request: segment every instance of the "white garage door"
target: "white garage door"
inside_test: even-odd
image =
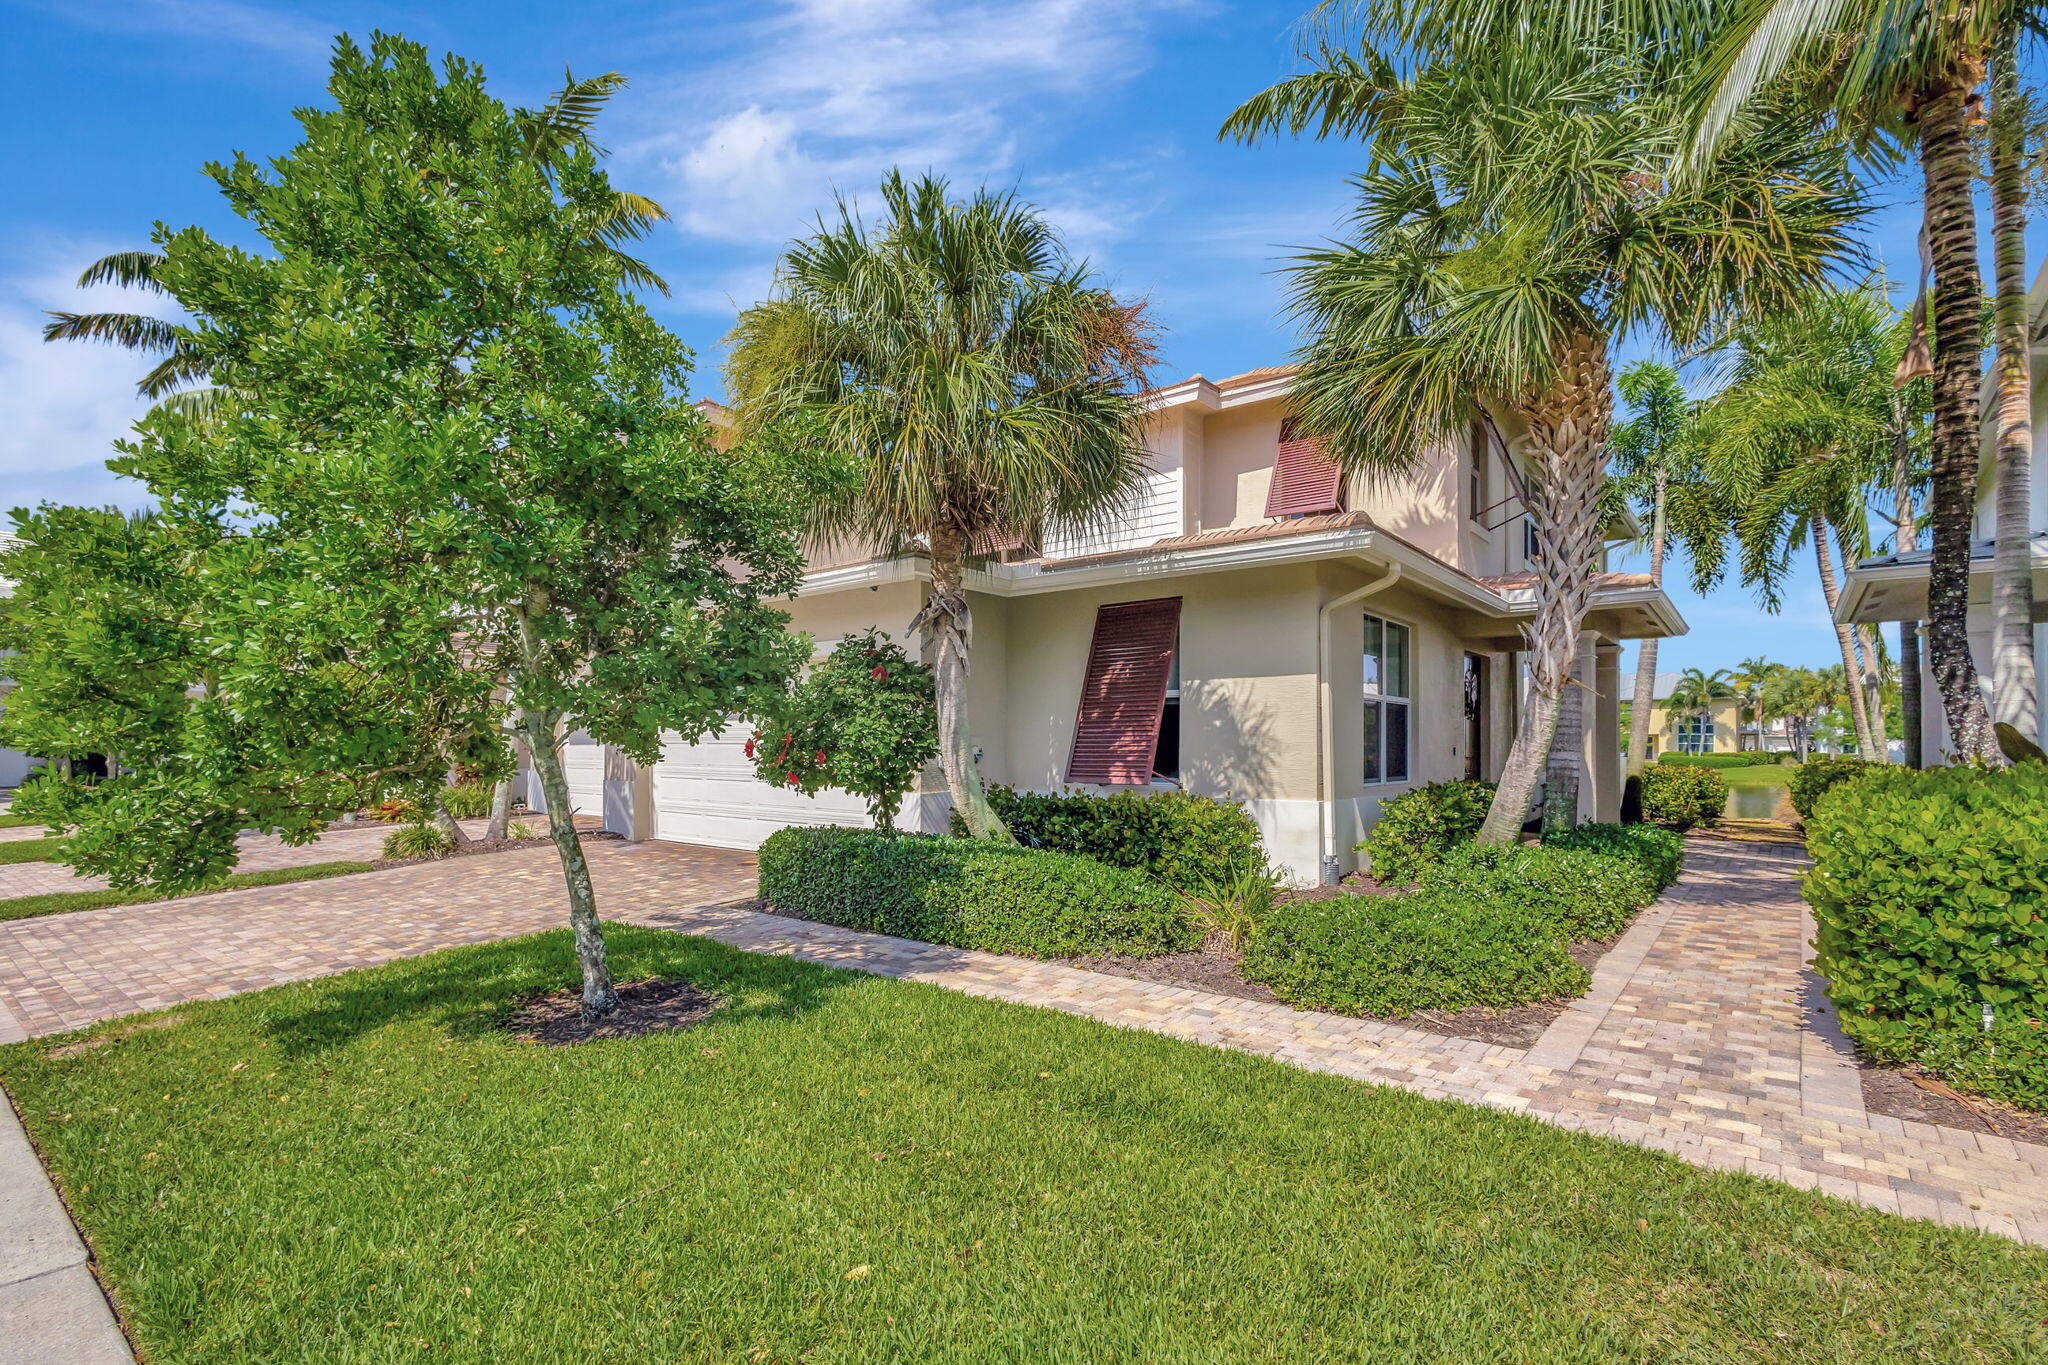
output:
[[[740,722],[696,744],[665,742],[652,780],[656,838],[725,848],[754,849],[773,832],[788,825],[871,825],[863,800],[835,788],[812,798],[758,780],[743,747],[752,730],[752,723]]]
[[[570,797],[573,815],[604,816],[605,749],[584,730],[575,730],[565,735],[560,752],[563,770]]]

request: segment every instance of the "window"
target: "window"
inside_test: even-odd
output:
[[[1484,426],[1474,422],[1471,429],[1469,469],[1468,475],[1469,519],[1482,522],[1489,507],[1486,476],[1489,451]]]
[[[1714,752],[1715,725],[1711,718],[1705,715],[1694,715],[1678,719],[1676,726],[1676,741],[1678,752],[1686,754],[1705,754]]]
[[[1100,606],[1082,685],[1066,781],[1078,784],[1147,785],[1159,758],[1169,685],[1174,681],[1181,599],[1170,598]],[[1171,757],[1178,763],[1176,734]],[[1177,723],[1178,706],[1171,709]]]
[[[1179,747],[1181,700],[1181,674],[1178,637],[1173,644],[1173,652],[1153,762],[1154,777],[1177,781],[1180,776]]]
[[[1523,529],[1523,546],[1525,559],[1532,564],[1542,559],[1541,544],[1532,518],[1525,516],[1522,523]]]
[[[1410,689],[1411,655],[1409,627],[1368,614],[1364,616],[1364,747],[1363,780],[1368,784],[1406,781],[1410,772],[1411,702]]]

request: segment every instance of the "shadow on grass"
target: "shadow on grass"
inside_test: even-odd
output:
[[[367,1034],[396,1025],[425,1025],[463,1042],[496,1039],[520,1047],[502,1027],[519,1004],[533,995],[576,987],[581,980],[570,933],[566,928],[508,941],[455,949],[316,981],[286,999],[299,1008],[275,1008],[267,1013],[262,1029],[292,1058],[347,1046]],[[710,940],[668,931],[607,923],[604,932],[611,975],[620,982],[656,977],[682,980],[722,1001],[711,1022],[729,1024],[793,1019],[820,1007],[831,994],[873,979],[862,974],[785,957],[750,953]],[[582,1048],[629,1045],[637,1039],[612,1039],[579,1044]]]

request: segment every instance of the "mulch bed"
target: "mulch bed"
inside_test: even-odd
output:
[[[1943,1084],[1917,1068],[1878,1067],[1865,1064],[1860,1072],[1865,1108],[1871,1113],[2048,1146],[2048,1115],[2032,1114],[1977,1096],[1963,1098],[1927,1088],[1923,1081]]]
[[[371,862],[372,870],[378,870],[444,860],[450,858],[552,846],[552,838],[545,836],[535,838],[489,840],[476,837],[446,853],[399,859],[378,859]],[[578,832],[579,842],[587,843],[622,839],[622,835],[612,831],[582,830]]]
[[[568,1046],[593,1040],[634,1037],[688,1027],[703,1022],[718,1008],[719,1000],[682,981],[651,978],[617,985],[618,1008],[593,1023],[584,1021],[581,1014],[580,987],[572,987],[526,999],[505,1023],[506,1030],[519,1040],[547,1046]]]
[[[1266,986],[1243,978],[1236,956],[1224,950],[1205,948],[1199,951],[1141,959],[1114,955],[1071,959],[1063,964],[1112,976],[1268,1003],[1284,1003]],[[1438,1035],[1516,1048],[1530,1048],[1571,1003],[1568,998],[1500,1009],[1477,1007],[1459,1011],[1419,1011],[1403,1017],[1371,1015],[1354,1016]],[[1570,946],[1571,956],[1591,972],[1620,937],[1579,943]],[[1297,894],[1314,898],[1351,891],[1391,894],[1368,884],[1358,887],[1316,888]]]

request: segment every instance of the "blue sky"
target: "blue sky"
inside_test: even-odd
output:
[[[1043,208],[1119,290],[1149,298],[1167,331],[1164,373],[1223,375],[1284,359],[1291,348],[1276,260],[1336,228],[1356,148],[1282,143],[1251,149],[1217,143],[1213,132],[1230,107],[1293,68],[1289,31],[1307,1],[1103,0],[759,0],[755,3],[279,3],[232,0],[0,0],[0,109],[15,132],[1,154],[12,193],[0,212],[0,507],[48,501],[135,504],[141,497],[102,468],[110,444],[138,414],[135,357],[91,346],[45,346],[38,337],[45,310],[124,306],[117,292],[72,288],[78,269],[104,251],[144,245],[156,221],[241,236],[199,167],[234,150],[272,156],[293,143],[292,108],[321,101],[327,43],[336,31],[389,30],[481,62],[502,98],[538,104],[570,68],[580,75],[616,69],[632,78],[600,127],[617,183],[657,197],[676,217],[643,252],[675,290],[650,304],[699,354],[698,391],[717,395],[719,342],[737,310],[764,292],[778,247],[842,192],[858,196],[890,166],[943,171],[962,184],[1012,185]],[[1817,665],[1835,656],[1810,570],[1771,617],[1735,586],[1706,601],[1672,585],[1694,633],[1664,646],[1663,667],[1721,667],[1753,654]],[[1915,206],[1896,188],[1873,222],[1873,248],[1898,280],[1911,276]]]

